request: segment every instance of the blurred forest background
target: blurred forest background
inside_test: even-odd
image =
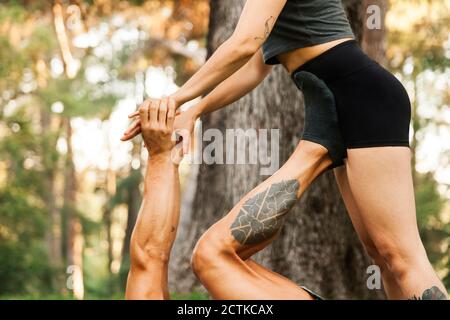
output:
[[[232,6],[239,1],[203,0],[146,0],[125,1],[103,0],[57,0],[51,1],[12,0],[0,2],[0,299],[123,299],[124,283],[129,265],[129,240],[140,203],[140,187],[145,157],[140,140],[124,143],[118,140],[128,124],[127,117],[146,96],[159,97],[172,93],[201,66],[213,46],[209,29],[218,27],[210,18],[210,7]],[[382,46],[376,50],[378,60],[393,72],[406,86],[413,104],[413,129],[411,137],[418,218],[421,234],[431,260],[439,275],[450,289],[450,36],[450,0],[405,0],[375,1],[365,0],[356,8],[364,18],[368,5],[383,3],[383,29],[374,34],[374,42]],[[173,297],[199,299],[207,297],[195,285],[173,286]],[[187,162],[180,167],[183,194],[192,193],[193,167]],[[344,1],[351,14],[352,1]],[[184,201],[183,206],[196,206],[191,203]],[[362,41],[372,41],[369,36]]]

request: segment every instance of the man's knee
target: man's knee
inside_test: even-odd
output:
[[[220,267],[220,258],[226,255],[232,254],[234,251],[229,240],[227,240],[224,234],[218,230],[214,230],[214,228],[211,228],[199,239],[194,249],[191,259],[191,266],[193,270],[197,277],[201,277],[205,270],[209,270],[213,269],[216,265]]]

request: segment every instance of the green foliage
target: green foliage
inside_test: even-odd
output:
[[[129,176],[119,179],[117,185],[115,194],[108,200],[107,206],[112,209],[119,205],[128,203],[130,195],[129,192],[134,186],[139,185],[142,179],[142,173],[138,170],[132,170]]]
[[[0,284],[0,294],[13,294],[37,292],[51,292],[53,272],[46,257],[45,236],[47,222],[47,217],[42,198],[44,191],[42,184],[45,172],[38,167],[24,169],[25,161],[36,155],[40,145],[40,137],[34,134],[32,122],[26,115],[23,109],[19,109],[15,114],[2,119],[9,132],[0,142],[0,153],[4,155],[3,160],[8,161],[10,169],[6,184],[0,190]],[[14,132],[10,129],[14,127]],[[38,161],[37,157],[34,161]]]
[[[38,25],[33,31],[32,36],[28,39],[24,48],[23,52],[27,55],[28,59],[35,60],[39,58],[45,58],[49,59],[54,55],[56,50],[58,50],[58,46],[53,29],[47,25]]]
[[[424,7],[416,6],[420,3],[411,3],[411,10],[428,10],[428,14],[422,15],[424,16],[409,23],[410,31],[405,33],[402,29],[389,30],[388,37],[390,45],[395,47],[395,57],[390,57],[390,66],[393,70],[401,72],[405,63],[411,58],[414,65],[414,76],[426,70],[444,70],[450,66],[450,61],[447,55],[447,50],[445,43],[448,39],[448,26],[450,23],[450,16],[444,3],[438,1],[429,3]],[[409,2],[412,0],[396,0],[400,3],[405,2]]]
[[[437,188],[438,186],[434,178],[430,174],[426,175],[418,176],[418,180],[417,185],[415,189],[417,213],[418,220],[420,226],[426,226],[430,223],[432,219],[438,217],[443,207],[444,201],[442,197]]]
[[[24,8],[20,5],[19,6],[18,1],[9,1],[9,4],[0,4],[0,23],[7,21],[12,21],[18,23],[23,22],[25,18],[25,12]]]
[[[49,229],[49,212],[46,206],[49,196],[47,181],[54,180],[60,167],[58,163],[62,156],[56,149],[56,143],[62,132],[62,127],[46,127],[55,122],[61,122],[61,117],[94,117],[107,118],[118,98],[106,90],[101,84],[93,85],[87,82],[82,71],[75,79],[59,78],[47,78],[47,85],[27,94],[21,93],[19,87],[26,67],[33,73],[33,78],[37,77],[36,62],[42,59],[48,65],[54,56],[60,54],[52,25],[38,22],[30,35],[19,47],[13,47],[7,37],[0,34],[0,93],[7,89],[13,89],[14,95],[23,99],[11,114],[0,113],[0,130],[2,134],[0,141],[0,161],[7,169],[5,179],[0,181],[0,295],[30,294],[37,297],[55,291],[55,282],[62,274],[62,270],[55,270],[48,260],[46,236]],[[101,230],[101,224],[93,221],[75,208],[71,208],[72,212],[80,217],[86,237]],[[26,14],[18,5],[14,4],[7,10],[0,10],[0,22],[9,14],[9,20],[16,22],[21,18],[26,19]],[[51,109],[52,104],[58,101],[62,102],[65,108],[62,115],[54,114]],[[61,229],[64,238],[64,225],[67,207],[58,208],[62,219]]]
[[[45,212],[41,207],[34,204],[24,192],[19,188],[10,187],[0,191],[0,224],[0,284],[0,295],[5,294],[14,294],[36,292],[51,292],[53,271],[49,265],[46,256],[46,249],[43,241],[45,229]]]
[[[450,22],[450,17],[444,1],[423,1],[397,0],[391,2],[391,10],[399,13],[400,20],[409,17],[409,21],[393,21],[388,34],[388,57],[390,69],[395,72],[401,74],[404,83],[410,85],[411,91],[413,117],[412,121],[413,131],[412,151],[416,153],[420,150],[423,142],[422,138],[429,134],[436,135],[436,128],[449,126],[440,116],[448,110],[446,91],[437,89],[436,83],[439,76],[449,73],[450,60],[448,58],[448,26]],[[443,217],[445,206],[448,202],[438,190],[438,183],[434,177],[440,168],[435,168],[424,175],[415,172],[415,184],[417,215],[422,239],[430,260],[437,271],[447,275],[444,280],[449,288],[450,275],[449,232],[450,226]],[[440,152],[442,159],[449,156],[437,148],[434,148],[435,152]],[[406,6],[411,8],[411,12],[401,12]],[[434,114],[422,115],[431,110],[436,110]],[[444,159],[441,163],[445,163]]]
[[[44,89],[37,90],[36,95],[43,100],[43,105],[47,107],[49,112],[51,112],[50,108],[54,102],[62,102],[64,106],[64,110],[62,114],[68,117],[80,117],[91,118],[95,116],[103,119],[107,117],[117,101],[117,97],[108,92],[105,92],[101,86],[89,85],[83,77],[80,76],[75,79],[58,78],[50,80],[48,86]]]
[[[24,20],[25,11],[31,12],[42,11],[51,9],[52,1],[36,1],[14,0],[3,0],[4,4],[0,6],[0,10],[2,10],[2,6],[6,10],[5,17],[12,17],[16,19],[14,21],[20,22]]]
[[[415,189],[416,193],[416,198],[417,214],[421,236],[430,260],[437,269],[448,272],[443,281],[448,288],[450,284],[450,268],[449,264],[450,258],[449,242],[450,236],[450,223],[445,223],[440,216],[445,202],[442,196],[437,189],[438,185],[434,177],[429,175],[419,175],[417,185]]]
[[[8,161],[11,170],[9,171],[7,188],[15,189],[19,190],[26,189],[25,194],[34,197],[33,202],[38,203],[37,197],[41,194],[43,189],[42,182],[44,177],[43,172],[37,167],[39,160],[38,153],[40,145],[40,137],[34,134],[33,129],[32,120],[26,116],[23,109],[19,109],[15,114],[7,118],[3,116],[4,123],[8,129],[9,133],[3,140],[0,140],[0,152],[4,155],[3,159]],[[29,170],[24,170],[24,165],[27,160],[32,161],[37,166]],[[17,132],[12,131],[17,129]]]
[[[7,38],[0,35],[0,91],[11,89],[20,82],[22,75],[23,68],[26,66],[26,61],[22,54],[13,48]]]
[[[2,241],[0,244],[0,265],[0,281],[2,284],[0,287],[0,296],[6,294],[18,294],[37,293],[42,294],[46,292],[49,293],[54,290],[52,283],[53,271],[47,262],[46,255],[46,249],[43,245],[39,244],[34,241],[30,245],[24,242]]]

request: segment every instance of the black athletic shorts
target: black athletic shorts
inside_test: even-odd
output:
[[[367,56],[361,49],[356,41],[352,40],[341,43],[306,63],[293,72],[292,77],[294,78],[296,73],[303,71],[310,72],[325,82],[334,95],[340,129],[347,148],[356,148],[390,146],[409,146],[409,134],[411,115],[411,107],[409,98],[404,87],[393,75]]]

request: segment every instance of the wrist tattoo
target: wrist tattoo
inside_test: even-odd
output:
[[[270,25],[274,23],[274,18],[275,17],[271,16],[266,20],[265,24],[265,28],[264,35],[260,37],[256,36],[255,38],[254,36],[254,40],[258,40],[265,41],[269,35],[271,30]]]
[[[231,233],[236,240],[243,245],[250,244],[256,244],[272,237],[281,229],[285,217],[288,211],[293,207],[297,200],[297,193],[300,186],[298,180],[288,180],[273,184],[263,192],[257,194],[245,202],[242,206],[239,213],[231,226]]]
[[[441,291],[438,287],[434,286],[424,291],[421,297],[417,297],[415,294],[410,300],[447,300],[447,298],[446,294]]]

